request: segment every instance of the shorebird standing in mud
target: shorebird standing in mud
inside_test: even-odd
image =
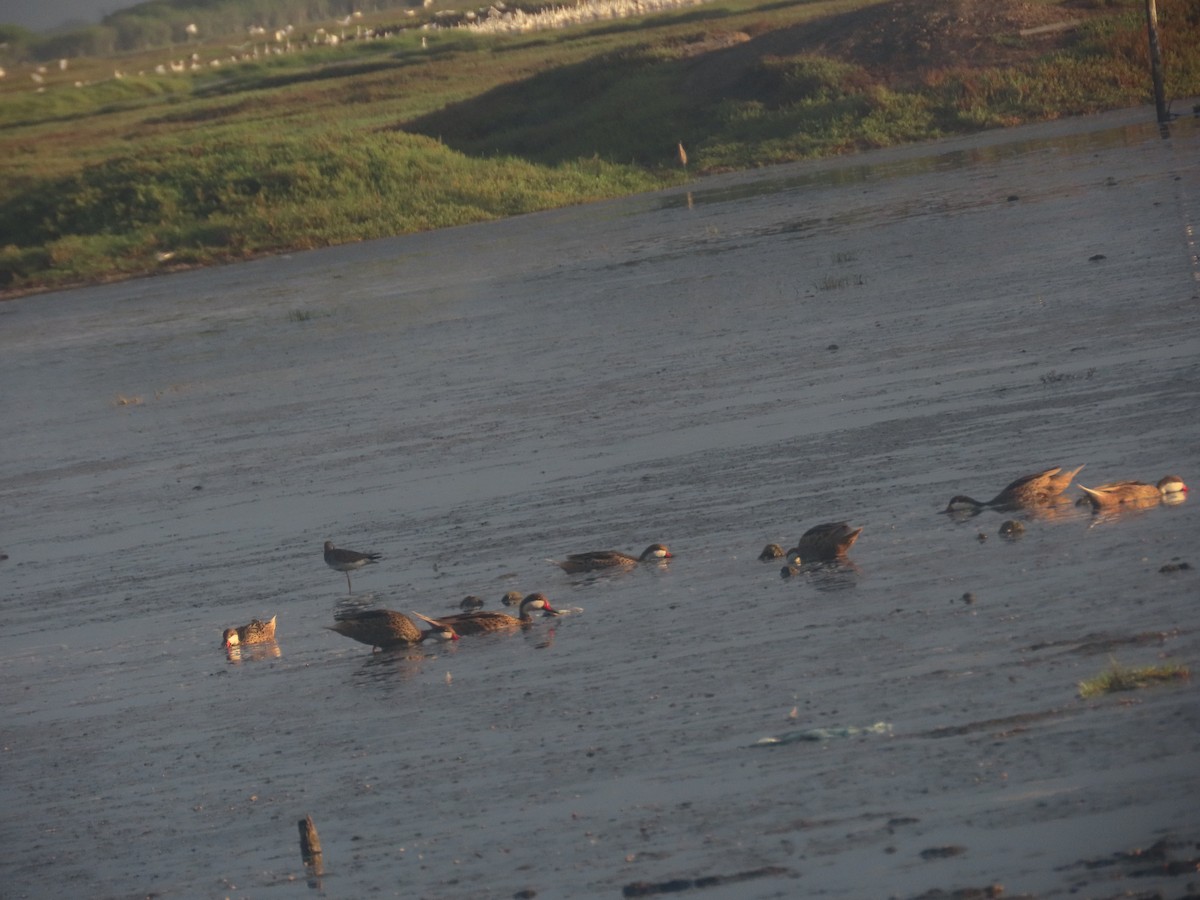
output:
[[[326,540],[324,544],[324,559],[327,565],[336,570],[346,574],[348,589],[348,593],[352,593],[350,572],[376,562],[381,559],[381,555],[377,553],[365,553],[347,549],[336,548],[332,541]]]

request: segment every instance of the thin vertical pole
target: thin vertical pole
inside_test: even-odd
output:
[[[1165,98],[1162,59],[1158,31],[1158,25],[1156,7],[1156,0],[1145,0],[1151,69],[1157,116],[1157,121],[1161,124],[1170,121]]]

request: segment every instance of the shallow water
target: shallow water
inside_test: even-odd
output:
[[[1197,663],[1197,569],[1159,572],[1168,562],[1197,564],[1195,501],[1102,521],[1074,508],[1030,520],[1020,541],[1001,540],[997,512],[959,523],[939,513],[952,493],[989,497],[1021,473],[1083,462],[1082,484],[1175,473],[1199,482],[1200,340],[1195,232],[1200,206],[1200,130],[1181,119],[1165,141],[1144,110],[701,182],[681,190],[470,227],[0,304],[5,449],[0,474],[6,517],[0,645],[5,776],[0,782],[4,896],[308,896],[295,822],[311,813],[321,834],[326,874],[312,885],[332,896],[513,897],[619,896],[624,885],[751,872],[760,877],[704,888],[702,897],[898,896],[1003,884],[1007,895],[1112,897],[1127,891],[1195,892],[1200,879],[1115,855],[1164,840],[1171,859],[1196,857],[1200,709],[1190,683],[1083,702],[1076,685],[1111,664]],[[319,555],[324,539],[385,556],[353,577],[355,601],[432,614],[450,612],[464,595],[540,590],[576,613],[519,634],[469,638],[448,649],[379,654],[326,630],[347,589]],[[865,527],[850,568],[785,579],[756,555],[769,540],[788,546],[812,523],[844,519]],[[596,580],[565,576],[546,559],[609,546],[635,552],[658,540],[677,554],[670,563]],[[278,614],[278,651],[228,660],[218,645],[223,628]],[[758,738],[808,728],[866,727],[879,721],[892,732],[759,748]]]

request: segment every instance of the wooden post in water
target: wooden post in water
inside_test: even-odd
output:
[[[305,866],[309,868],[312,876],[319,878],[323,874],[322,851],[319,837],[311,815],[306,815],[305,819],[299,820],[298,824],[302,857]]]
[[[1162,59],[1158,31],[1158,25],[1156,7],[1156,0],[1145,0],[1151,70],[1157,115],[1157,121],[1161,124],[1168,123],[1169,117],[1165,97]]]

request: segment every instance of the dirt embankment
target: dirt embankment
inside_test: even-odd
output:
[[[723,89],[764,58],[807,54],[820,55],[859,65],[876,80],[891,85],[906,83],[933,69],[1015,65],[1068,45],[1077,39],[1077,25],[1106,10],[1099,0],[1051,5],[1005,0],[893,0],[889,2],[791,27],[766,31],[725,52],[700,57],[690,80],[691,89],[712,93]]]

